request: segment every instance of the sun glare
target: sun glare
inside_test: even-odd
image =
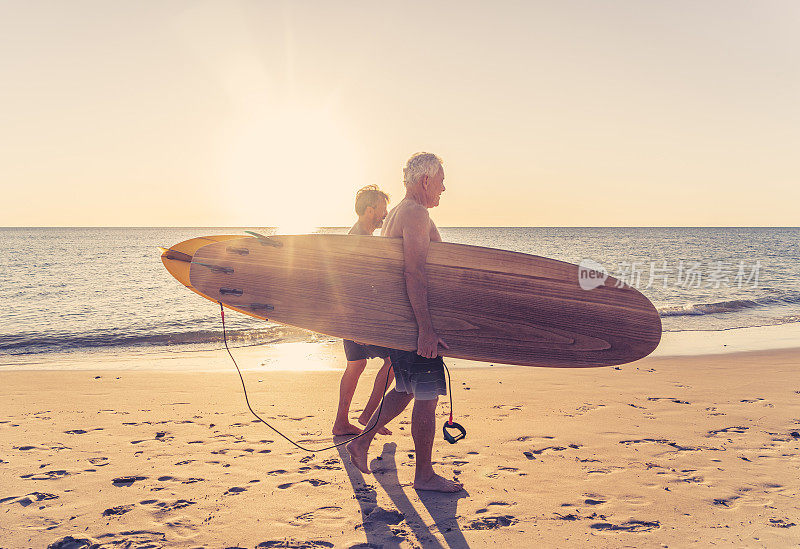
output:
[[[324,110],[285,108],[241,121],[227,138],[230,147],[225,164],[224,178],[226,185],[227,207],[240,225],[278,226],[281,234],[313,231],[317,227],[343,219],[342,212],[351,212],[354,192],[363,184],[364,177],[358,148],[343,126]]]
[[[316,233],[320,226],[299,219],[295,221],[286,222],[276,225],[275,234],[281,235],[304,234]]]

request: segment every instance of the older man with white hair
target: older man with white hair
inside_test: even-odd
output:
[[[404,273],[407,294],[418,325],[417,351],[389,350],[395,377],[395,387],[386,394],[380,416],[377,411],[366,425],[377,428],[365,430],[365,434],[349,443],[347,449],[354,465],[364,473],[370,473],[367,458],[369,446],[377,431],[397,416],[414,400],[411,427],[416,456],[414,488],[418,490],[429,490],[443,492],[456,492],[463,488],[461,484],[445,478],[435,473],[432,467],[432,448],[436,430],[435,411],[439,395],[446,394],[443,360],[438,354],[439,345],[447,349],[447,344],[435,333],[428,305],[425,267],[430,241],[442,241],[439,232],[429,215],[428,209],[437,206],[444,189],[444,172],[441,159],[432,153],[417,153],[409,159],[404,170],[405,197],[387,216],[382,232],[383,236],[403,239],[404,261]]]

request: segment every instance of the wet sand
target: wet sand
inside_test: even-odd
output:
[[[800,543],[800,375],[800,349],[785,349],[721,355],[654,357],[616,368],[565,370],[512,367],[452,370],[456,419],[468,429],[468,438],[452,446],[441,439],[441,427],[449,408],[447,399],[440,400],[434,459],[439,473],[464,483],[466,490],[454,495],[414,492],[410,409],[389,425],[395,434],[376,437],[369,459],[375,475],[364,476],[350,464],[343,449],[308,454],[295,448],[248,413],[235,369],[207,372],[146,370],[163,367],[166,357],[132,358],[139,370],[105,369],[102,359],[92,358],[96,371],[0,371],[0,547],[140,547],[479,547],[584,546],[588,547],[787,546]],[[266,419],[293,438],[313,446],[329,445],[340,371],[245,371],[251,404]],[[378,362],[372,361],[358,388],[351,416],[356,417],[370,390]],[[204,360],[225,368],[226,356],[212,352]],[[343,364],[337,346],[330,346],[329,363]]]

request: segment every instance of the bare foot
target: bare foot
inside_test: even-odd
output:
[[[357,443],[360,441],[352,441],[345,446],[346,449],[350,457],[351,463],[363,473],[367,474],[371,474],[367,461],[367,448],[363,448]]]
[[[380,434],[384,435],[388,435],[392,434],[390,430],[384,426],[384,427],[379,428],[377,432]],[[361,417],[359,417],[358,421],[361,425],[366,426],[370,418],[365,419]]]
[[[358,427],[348,422],[344,424],[334,424],[332,431],[333,436],[352,435],[357,435],[361,433],[361,429]]]
[[[463,489],[463,485],[460,483],[446,479],[436,474],[435,474],[426,480],[422,481],[415,479],[413,487],[417,490],[424,490],[451,493],[457,492]]]

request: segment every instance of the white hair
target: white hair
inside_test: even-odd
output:
[[[403,171],[404,175],[404,183],[407,188],[417,184],[423,176],[434,177],[442,166],[442,161],[439,157],[432,153],[420,152],[411,156],[407,162],[406,166]]]

